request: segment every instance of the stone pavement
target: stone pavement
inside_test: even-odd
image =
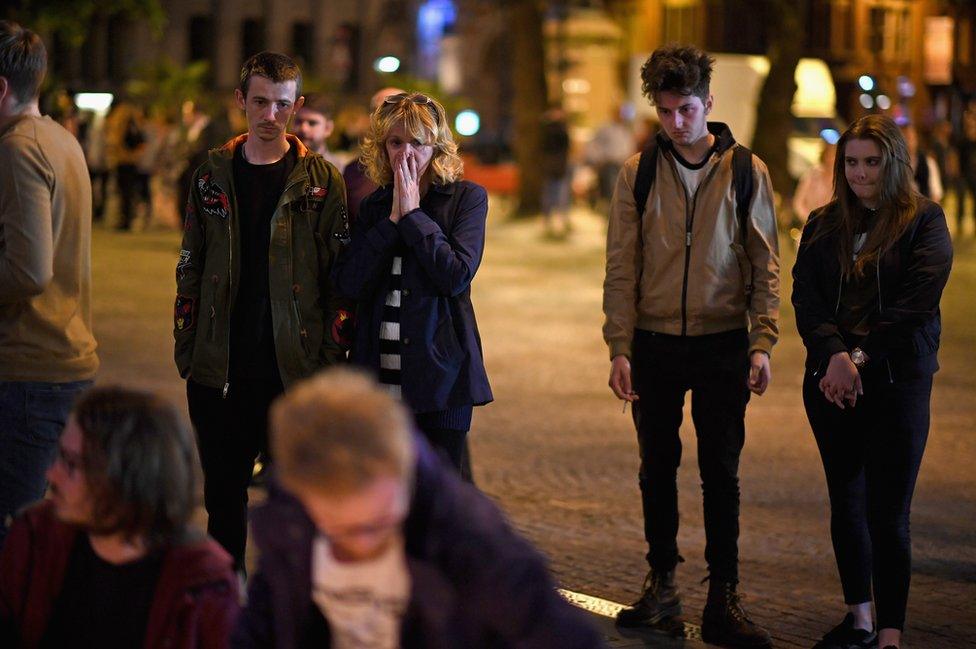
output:
[[[505,222],[492,213],[485,259],[474,283],[474,300],[496,402],[476,411],[471,435],[476,482],[505,509],[514,524],[549,556],[555,576],[566,589],[620,603],[635,600],[644,575],[642,523],[636,480],[637,460],[632,422],[606,387],[609,362],[600,336],[604,223],[590,214],[576,213],[576,229],[566,242],[541,238],[539,222]],[[829,537],[827,501],[822,469],[800,400],[803,352],[788,303],[792,252],[784,252],[782,339],[773,354],[773,383],[768,393],[750,404],[742,466],[741,588],[748,613],[772,632],[777,647],[808,647],[843,614]],[[944,329],[942,369],[936,378],[931,432],[913,506],[914,569],[905,646],[931,648],[976,646],[976,448],[976,329],[972,324],[976,309],[976,246],[970,241],[958,246],[953,275],[943,301]],[[99,382],[115,381],[160,391],[181,404],[186,399],[173,365],[171,329],[175,263],[179,246],[177,232],[120,234],[97,230],[94,237],[95,326],[103,362]],[[701,502],[693,431],[688,416],[681,432],[686,451],[679,476],[681,519],[679,543],[686,561],[678,570],[688,622],[698,622],[705,598]],[[630,646],[676,646],[665,637]],[[614,635],[614,642],[638,642]]]

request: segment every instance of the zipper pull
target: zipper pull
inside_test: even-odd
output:
[[[687,231],[686,234],[686,247],[691,247],[692,243],[692,235],[691,231]]]
[[[228,394],[229,388],[229,381],[224,384],[222,391],[222,398],[226,399]]]

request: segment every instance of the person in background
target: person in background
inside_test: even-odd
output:
[[[488,206],[486,189],[462,178],[462,164],[442,105],[420,92],[388,96],[372,116],[370,129],[364,141],[362,160],[372,181],[380,187],[363,201],[361,213],[353,225],[351,242],[339,257],[333,276],[339,291],[357,303],[356,334],[349,360],[376,373],[382,383],[414,412],[418,426],[432,444],[458,472],[464,471],[466,442],[474,406],[486,404],[493,399],[484,364],[480,337],[471,299],[471,286],[483,257]]]
[[[294,120],[294,132],[307,147],[324,158],[339,169],[343,168],[343,161],[340,157],[329,150],[328,139],[334,131],[333,110],[331,102],[321,95],[311,94],[305,97],[305,101],[300,109],[296,113]]]
[[[943,209],[914,189],[907,144],[892,119],[881,115],[868,115],[855,122],[840,138],[834,172],[836,199],[813,213],[805,226],[793,272],[793,296],[797,326],[808,353],[802,391],[805,409],[823,461],[831,507],[830,531],[847,611],[843,621],[825,634],[815,649],[900,648],[911,575],[910,506],[929,430],[931,394],[941,331],[939,302],[951,269],[952,247]],[[872,623],[871,598],[875,601],[877,624]]]
[[[623,165],[636,151],[634,134],[628,126],[619,106],[615,106],[610,119],[598,128],[586,148],[585,156],[586,162],[594,166],[597,172],[600,201],[608,208],[620,169]]]
[[[570,212],[571,202],[569,158],[571,144],[565,114],[561,108],[552,108],[544,114],[541,126],[541,148],[542,154],[540,162],[543,176],[541,203],[545,231],[548,236],[566,236],[571,230]]]
[[[836,145],[825,142],[821,152],[819,163],[810,167],[804,171],[799,180],[793,196],[792,204],[795,221],[801,229],[810,213],[817,208],[827,204],[832,199],[834,191],[833,180],[833,172],[836,150]]]
[[[325,371],[292,387],[271,410],[271,442],[279,484],[270,489],[268,501],[253,514],[254,535],[260,551],[257,572],[250,581],[247,602],[232,643],[237,649],[319,647],[466,649],[598,649],[605,644],[580,611],[559,596],[542,557],[512,529],[492,501],[442,467],[424,439],[412,433],[410,413],[384,388],[354,370],[342,368]]]
[[[100,387],[87,392],[74,408],[59,442],[58,458],[48,471],[51,496],[18,516],[0,555],[0,647],[131,647],[188,649],[225,647],[238,613],[238,582],[227,553],[190,523],[197,503],[197,459],[192,438],[173,406],[150,394],[114,387]]]
[[[0,184],[0,546],[5,538],[9,517],[25,505],[44,496],[46,469],[55,458],[58,439],[73,401],[92,381],[99,367],[91,315],[91,239],[92,199],[90,179],[81,147],[75,137],[49,117],[40,115],[38,93],[47,68],[47,52],[39,36],[15,23],[0,20]]]
[[[920,144],[918,131],[913,124],[909,122],[899,127],[905,140],[909,155],[909,160],[913,170],[913,180],[917,191],[930,200],[937,203],[941,202],[944,194],[941,176],[936,160],[928,153],[928,149]]]

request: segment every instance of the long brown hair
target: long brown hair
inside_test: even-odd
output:
[[[78,401],[72,414],[83,434],[82,460],[87,484],[94,501],[92,531],[98,534],[120,533],[130,539],[142,535],[150,548],[155,549],[179,539],[185,533],[197,503],[196,493],[198,462],[194,441],[171,404],[153,394],[110,386],[91,389]]]
[[[858,119],[844,132],[838,142],[834,168],[834,181],[836,205],[825,213],[826,220],[820,234],[839,233],[837,253],[844,276],[863,276],[864,268],[871,264],[876,264],[881,255],[899,239],[915,217],[919,195],[912,182],[913,173],[905,140],[900,130],[893,120],[885,116],[873,114]],[[866,214],[866,209],[851,189],[845,174],[846,143],[854,139],[874,141],[881,151],[880,188],[876,219],[855,261],[854,242],[858,223]]]

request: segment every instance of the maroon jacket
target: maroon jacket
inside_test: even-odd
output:
[[[201,534],[181,544],[173,545],[166,551],[147,625],[145,649],[225,648],[238,613],[238,584],[229,555],[213,540]],[[0,647],[37,647],[42,640],[56,600],[61,590],[71,551],[80,529],[57,520],[50,501],[43,501],[24,512],[12,525],[0,555]]]

